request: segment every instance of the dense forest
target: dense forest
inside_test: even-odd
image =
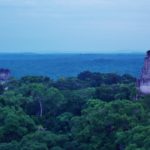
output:
[[[136,92],[135,84],[136,79],[128,74],[120,75],[109,73],[106,74],[86,71],[80,73],[77,77],[73,77],[61,78],[57,80],[53,80],[48,77],[38,76],[28,76],[17,79],[12,78],[6,83],[0,85],[0,150],[150,150],[150,96],[141,97],[138,101],[135,100]]]

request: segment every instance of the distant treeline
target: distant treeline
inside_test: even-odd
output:
[[[150,146],[149,133],[150,135],[150,121],[149,117],[150,111],[150,96],[145,96],[135,102],[136,90],[135,85],[136,79],[130,75],[127,74],[123,75],[119,75],[112,73],[106,73],[108,74],[86,71],[82,72],[76,77],[61,78],[57,80],[52,80],[51,78],[42,76],[27,76],[17,79],[12,78],[6,83],[0,86],[0,150],[148,150]]]

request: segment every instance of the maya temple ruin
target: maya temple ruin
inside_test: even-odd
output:
[[[141,95],[145,95],[150,94],[150,50],[146,52],[148,53],[147,54],[144,61],[144,65],[142,69],[140,78],[137,80],[137,85],[138,93]]]
[[[6,69],[0,68],[0,84],[3,84],[9,79],[10,75],[10,70]]]

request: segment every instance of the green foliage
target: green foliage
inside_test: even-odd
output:
[[[20,144],[20,150],[48,150],[55,147],[59,145],[61,149],[62,146],[63,148],[63,146],[68,139],[67,138],[65,135],[57,135],[48,131],[46,132],[41,131],[43,132],[36,131],[38,132],[36,132],[28,135],[23,138]]]
[[[0,105],[3,106],[11,106],[9,107],[13,106],[18,107],[22,105],[24,103],[25,103],[26,100],[25,97],[24,98],[22,94],[12,90],[8,90],[10,91],[6,91],[2,94],[4,95],[0,95]]]
[[[41,83],[45,85],[52,86],[50,85],[54,83],[53,82],[49,77],[37,76],[25,76],[27,77],[22,77],[20,80],[21,83],[26,83],[24,84],[33,83]]]
[[[80,73],[77,77],[62,78],[54,81],[47,77],[39,76],[27,76],[20,79],[11,79],[7,84],[0,87],[0,150],[78,150],[148,150],[150,146],[149,138],[150,130],[149,124],[150,122],[150,95],[142,97],[139,101],[134,101],[136,95],[135,78],[127,74],[122,76],[112,73],[105,74],[101,73],[85,71]],[[9,88],[5,90],[5,86]]]
[[[124,132],[120,132],[118,135],[118,141],[124,145],[125,149],[126,150],[148,150],[150,147],[150,136],[149,138],[150,132],[150,125],[144,125],[146,126],[139,125],[135,127],[131,130]]]
[[[64,104],[66,103],[65,100],[65,99],[62,93],[57,89],[52,87],[51,89],[50,87],[47,91],[45,102],[45,107],[46,111],[45,109],[46,112],[50,112],[50,113],[55,115],[58,114],[60,113],[58,112],[62,110],[60,109],[62,109]]]
[[[75,140],[76,140],[80,143],[83,143],[83,145],[88,145],[86,146],[90,149],[106,149],[104,150],[111,149],[115,149],[116,147],[116,143],[117,139],[116,136],[118,132],[122,131],[126,131],[131,129],[137,125],[138,124],[145,122],[146,112],[145,114],[144,108],[139,104],[141,103],[132,103],[134,102],[123,100],[125,101],[116,101],[110,102],[108,103],[97,100],[90,100],[88,103],[88,107],[82,111],[82,115],[80,117],[76,117],[73,119],[74,123],[72,130],[74,134]],[[108,143],[106,144],[103,143]]]
[[[83,71],[85,72],[81,72],[78,76],[78,79],[85,82],[87,86],[95,87],[102,86],[100,85],[105,84],[110,85],[119,83],[119,84],[121,83],[128,84],[136,81],[137,80],[133,77],[127,74],[120,76],[116,74],[112,73],[103,74],[101,73],[96,73],[98,72],[93,73],[89,71]]]
[[[0,142],[10,142],[12,140],[19,140],[25,135],[31,132],[35,131],[35,124],[33,120],[21,110],[16,110],[15,108],[3,107],[4,108],[0,108],[0,138]]]
[[[131,100],[135,97],[136,93],[135,92],[135,85],[133,84],[117,84],[113,85],[103,85],[99,87],[96,88],[95,97],[96,98],[106,101],[110,101],[118,99],[126,99]]]
[[[19,144],[16,142],[12,141],[11,143],[1,143],[0,146],[0,150],[19,150]]]

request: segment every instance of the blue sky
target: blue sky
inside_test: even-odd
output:
[[[48,53],[101,53],[124,52],[144,52],[150,48],[150,0],[0,0],[0,52],[25,52]]]

